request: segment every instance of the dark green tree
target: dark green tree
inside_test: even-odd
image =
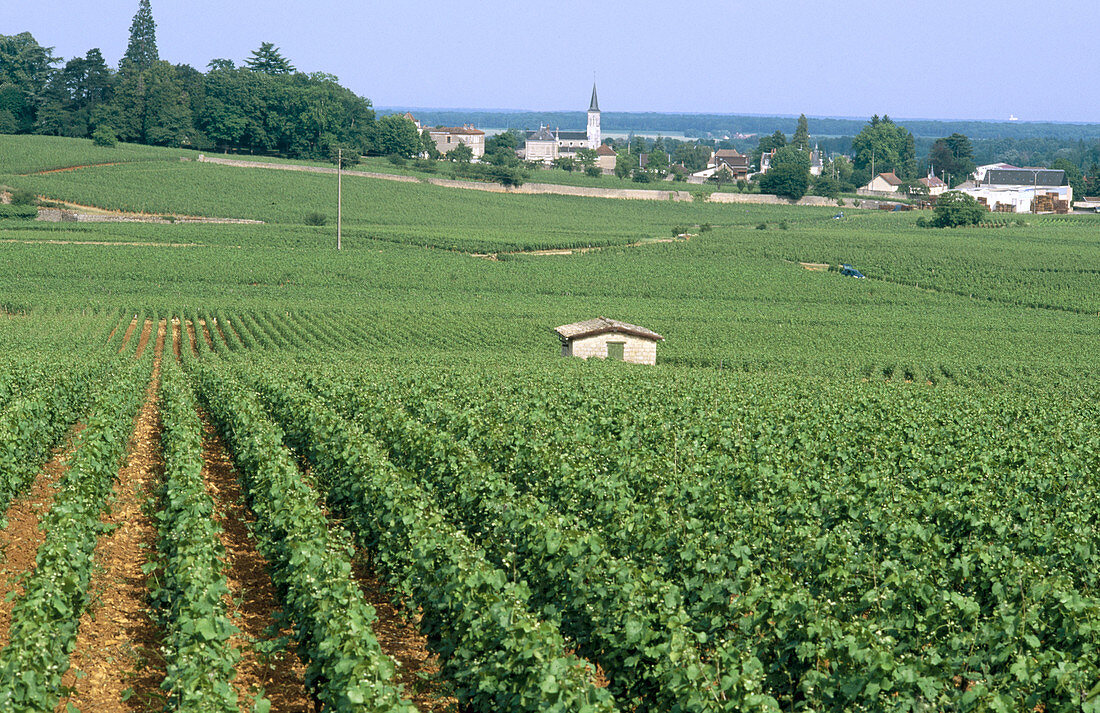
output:
[[[35,123],[38,110],[47,100],[47,90],[53,70],[52,66],[61,60],[52,55],[52,48],[42,47],[28,31],[12,36],[0,35],[0,113],[6,114],[4,123],[10,128],[13,124],[16,128],[15,133],[23,133],[31,131]]]
[[[1087,186],[1080,168],[1068,159],[1064,158],[1056,158],[1050,165],[1050,169],[1061,170],[1065,172],[1066,183],[1072,187],[1074,196],[1079,199],[1087,194]]]
[[[150,69],[159,58],[156,42],[156,29],[149,0],[140,0],[139,7],[132,21],[127,49],[119,65],[120,72],[140,72]]]
[[[752,153],[752,164],[759,167],[761,158],[763,154],[783,147],[787,145],[787,139],[785,134],[781,131],[777,130],[772,134],[761,138]]]
[[[420,138],[420,153],[421,153],[432,159],[438,159],[441,155],[435,142],[432,138],[429,129],[425,128],[421,133]]]
[[[466,143],[460,143],[446,153],[446,158],[451,161],[461,164],[467,164],[471,162],[473,158],[473,151]]]
[[[805,114],[801,114],[798,120],[797,127],[790,143],[797,148],[804,151],[809,151],[810,142],[810,136],[808,126],[808,121]]]
[[[957,227],[978,224],[987,212],[986,208],[970,195],[956,191],[949,191],[937,197],[935,213],[931,223],[934,227]]]
[[[290,63],[271,42],[262,42],[260,47],[252,53],[251,57],[245,61],[245,66],[253,71],[271,75],[282,75],[294,73],[295,69]]]
[[[758,182],[762,193],[772,194],[796,200],[802,198],[806,193],[809,187],[809,172],[796,162],[785,162],[777,166],[773,165],[767,173],[760,177]]]
[[[396,114],[391,114],[383,117],[374,125],[372,146],[374,153],[381,155],[396,155],[405,158],[412,158],[419,154],[422,148],[422,141],[414,123],[402,115]]]
[[[975,169],[972,144],[966,136],[958,133],[954,133],[949,137],[937,139],[933,144],[929,152],[928,161],[931,168],[938,176],[950,178],[949,185],[954,186],[966,180]]]
[[[876,173],[893,172],[900,178],[912,178],[916,176],[915,140],[910,132],[903,127],[894,123],[887,115],[879,118],[876,114],[852,141],[852,150],[855,155],[854,166],[857,171],[869,175],[872,170]]]
[[[618,152],[614,172],[617,177],[623,180],[631,176],[639,161],[638,155],[627,148]]]

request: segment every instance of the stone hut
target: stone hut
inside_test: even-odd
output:
[[[561,340],[562,347],[561,356],[573,356],[583,358],[596,357],[649,365],[656,364],[656,342],[665,340],[662,336],[646,328],[607,318],[601,316],[586,321],[560,326],[555,329]]]

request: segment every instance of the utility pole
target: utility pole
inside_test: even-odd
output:
[[[338,148],[338,163],[337,167],[338,187],[338,204],[337,227],[337,251],[342,250],[342,148]]]

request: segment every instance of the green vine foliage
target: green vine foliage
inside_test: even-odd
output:
[[[566,643],[556,626],[533,615],[530,588],[524,583],[510,582],[505,572],[485,561],[482,552],[432,504],[431,499],[388,461],[380,448],[365,434],[290,386],[266,393],[271,407],[287,431],[288,442],[306,456],[325,485],[329,506],[352,521],[355,533],[389,575],[392,584],[425,612],[420,627],[443,660],[442,675],[453,682],[458,698],[471,710],[551,711],[596,713],[615,709],[608,690],[595,687],[590,665],[565,651]]]
[[[92,569],[92,554],[99,536],[106,529],[100,518],[109,498],[133,428],[134,419],[142,401],[151,365],[152,350],[148,350],[142,360],[114,364],[118,372],[95,394],[93,407],[52,507],[41,523],[46,536],[37,554],[35,567],[12,609],[10,644],[0,652],[0,710],[54,710],[62,693],[61,677],[69,667],[69,655],[75,642],[80,616],[88,601],[87,591]]]
[[[293,459],[282,444],[282,433],[266,416],[255,397],[234,381],[201,362],[195,369],[202,397],[230,446],[245,487],[248,502],[257,518],[257,547],[270,563],[272,582],[294,627],[298,654],[306,664],[306,685],[316,700],[328,710],[409,713],[415,709],[402,696],[393,679],[396,664],[381,651],[370,625],[376,620],[374,609],[365,601],[351,575],[350,544],[331,528],[317,504],[317,493],[304,481]]]
[[[162,507],[157,516],[159,534],[158,551],[161,558],[160,586],[152,593],[164,630],[166,677],[162,685],[174,711],[197,713],[238,712],[238,694],[231,684],[239,654],[228,642],[237,629],[227,617],[226,598],[230,592],[223,571],[224,552],[213,515],[213,503],[204,486],[202,475],[203,458],[201,426],[191,391],[175,361],[164,360],[160,390],[160,400],[165,476],[160,498]]]

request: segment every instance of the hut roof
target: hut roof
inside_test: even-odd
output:
[[[586,321],[560,326],[555,329],[562,339],[569,340],[612,332],[629,334],[654,341],[663,341],[664,337],[646,328],[607,318],[601,316]]]

